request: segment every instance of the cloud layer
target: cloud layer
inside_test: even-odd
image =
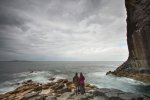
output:
[[[14,59],[23,60],[82,60],[99,61],[103,60],[108,61],[113,60],[117,61],[126,60],[128,55],[126,40],[126,23],[125,21],[126,17],[126,13],[124,5],[124,0],[1,0],[0,3],[0,60],[16,60]]]

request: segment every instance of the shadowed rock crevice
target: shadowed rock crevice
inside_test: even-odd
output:
[[[150,82],[150,32],[150,0],[125,0],[125,4],[127,13],[127,20],[126,18],[127,26],[127,41],[129,53],[129,56],[126,62],[124,63],[113,72],[111,72],[115,75],[119,76],[123,76],[132,78],[143,81],[148,82]]]

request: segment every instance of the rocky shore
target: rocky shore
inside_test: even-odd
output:
[[[74,84],[70,81],[66,79],[62,79],[56,80],[53,78],[50,82],[46,84],[42,84],[34,82],[31,80],[26,81],[20,84],[22,84],[22,85],[16,89],[10,92],[4,94],[0,94],[0,100],[150,100],[150,97],[147,96],[130,93],[124,92],[120,90],[114,89],[102,88],[98,88],[94,85],[93,85],[86,83],[85,85],[85,89],[86,93],[83,95],[80,94],[76,96],[74,92],[75,88]]]
[[[118,77],[126,77],[141,81],[146,83],[150,83],[150,75],[149,74],[145,74],[138,72],[140,71],[134,71],[136,70],[132,71],[134,70],[122,69],[124,70],[120,69],[119,70],[120,66],[119,68],[112,72],[112,71],[107,72],[106,75],[112,74]]]

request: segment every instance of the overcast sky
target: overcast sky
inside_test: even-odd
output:
[[[0,0],[0,60],[56,60],[60,61],[64,60],[66,61],[70,60],[93,61],[122,61],[126,60],[128,56],[128,52],[126,40],[126,12],[124,4],[124,0]]]

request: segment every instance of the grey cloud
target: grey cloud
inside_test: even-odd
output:
[[[6,9],[5,11],[2,7],[2,9],[0,9],[1,14],[0,12],[0,25],[10,25],[14,26],[12,25],[19,26],[21,25],[24,24],[24,20],[20,17],[15,15],[14,13],[10,12],[9,13]]]
[[[0,60],[16,59],[45,60],[66,60],[70,59],[75,60],[107,60],[109,57],[109,60],[122,60],[126,59],[127,55],[126,40],[125,35],[126,37],[125,25],[126,27],[125,20],[125,10],[123,0],[10,0],[0,0],[0,6],[1,10],[0,17],[0,56],[1,54]],[[126,44],[122,47],[119,47],[120,44]],[[105,58],[102,57],[106,54]],[[121,57],[118,56],[120,53]],[[116,52],[118,50],[119,54]]]

